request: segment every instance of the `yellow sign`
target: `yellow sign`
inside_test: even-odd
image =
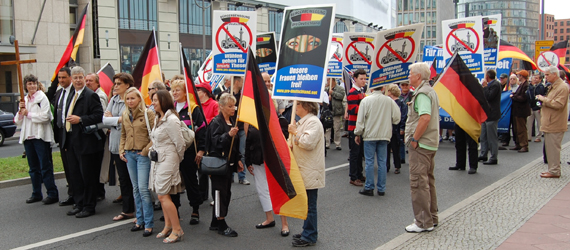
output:
[[[543,40],[541,41],[535,41],[535,53],[534,60],[536,61],[538,57],[541,53],[545,51],[549,51],[552,46],[554,43],[554,41],[550,40]]]

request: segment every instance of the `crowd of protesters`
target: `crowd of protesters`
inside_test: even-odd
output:
[[[238,233],[226,222],[232,194],[231,187],[236,172],[240,184],[249,185],[245,169],[254,177],[256,188],[266,219],[254,227],[261,229],[275,226],[262,152],[261,135],[254,127],[236,121],[236,107],[239,103],[244,80],[238,76],[213,90],[209,84],[196,84],[198,104],[190,101],[183,76],[175,76],[168,85],[158,79],[148,86],[148,98],[143,97],[130,73],[118,73],[113,78],[112,92],[108,96],[102,91],[96,74],[88,74],[80,67],[64,68],[58,72],[58,80],[46,90],[34,75],[24,77],[26,95],[14,120],[21,126],[20,143],[24,144],[33,188],[31,197],[25,203],[42,202],[47,205],[59,202],[60,206],[73,206],[67,215],[83,218],[95,215],[97,203],[105,198],[104,183],[115,184],[117,177],[121,195],[113,202],[122,203],[121,211],[113,220],[133,219],[132,231],[143,231],[144,238],[154,234],[154,209],[162,209],[164,226],[155,236],[165,243],[173,243],[184,239],[178,211],[181,206],[180,195],[185,192],[192,210],[190,225],[200,224],[200,206],[212,196],[212,213],[209,229],[227,237],[237,237]],[[410,68],[409,81],[366,90],[367,72],[360,69],[353,73],[354,82],[348,91],[337,79],[328,79],[322,102],[289,102],[277,99],[273,102],[278,116],[283,120],[296,119],[289,126],[287,121],[281,124],[284,135],[290,138],[290,144],[304,182],[308,199],[308,214],[301,233],[293,235],[293,246],[311,246],[317,242],[317,190],[325,187],[325,154],[333,142],[336,150],[342,150],[341,138],[346,135],[349,140],[349,184],[361,187],[360,194],[368,196],[384,196],[387,191],[386,178],[393,161],[394,173],[398,175],[409,151],[410,182],[414,222],[405,229],[410,232],[432,231],[438,222],[434,172],[434,158],[441,140],[439,122],[439,101],[430,81],[429,67],[424,63],[415,63]],[[488,70],[481,85],[492,110],[482,127],[481,139],[475,141],[459,126],[455,127],[457,162],[450,170],[465,170],[465,145],[469,145],[469,174],[476,174],[478,161],[491,165],[498,164],[498,151],[509,145],[511,132],[499,134],[497,128],[501,113],[500,100],[502,91],[512,91],[511,120],[515,150],[528,153],[528,144],[535,135],[534,143],[544,141],[545,163],[549,162],[548,171],[541,174],[543,178],[560,178],[560,149],[568,115],[568,82],[564,83],[565,75],[552,66],[544,74],[521,70],[512,75],[502,74],[497,81],[495,71]],[[66,198],[61,200],[54,180],[51,148],[59,144],[68,187]],[[227,170],[222,176],[201,174],[200,165],[205,156],[227,158]],[[288,218],[281,216],[281,237],[289,236]],[[194,136],[192,144],[186,143],[181,125],[191,129]],[[272,86],[269,75],[261,75],[270,91]],[[377,164],[377,180],[375,184],[374,156]],[[43,199],[42,182],[47,190],[47,197]],[[477,153],[477,144],[481,142],[481,153]]]

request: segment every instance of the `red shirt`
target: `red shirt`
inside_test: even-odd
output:
[[[211,98],[207,101],[203,103],[202,102],[202,106],[208,125],[212,119],[216,117],[219,113],[219,107],[218,102],[217,102]]]
[[[361,90],[357,90],[354,86],[349,92],[347,96],[347,102],[348,124],[348,131],[354,131],[356,124],[358,109],[361,101],[365,96],[363,87],[359,89]]]

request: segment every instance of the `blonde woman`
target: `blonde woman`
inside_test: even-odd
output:
[[[130,87],[125,93],[125,102],[127,107],[122,115],[122,125],[119,152],[120,158],[126,163],[132,185],[136,212],[136,223],[131,229],[132,232],[144,229],[143,238],[152,235],[154,223],[153,203],[151,197],[149,188],[150,160],[147,155],[152,144],[150,140],[149,133],[150,129],[154,126],[154,120],[155,116],[154,112],[146,108],[142,95],[135,87]]]
[[[26,200],[26,204],[41,201],[45,204],[52,204],[58,202],[58,190],[54,180],[51,143],[54,143],[54,134],[50,123],[53,118],[50,108],[50,103],[43,90],[43,86],[34,75],[28,75],[24,77],[25,90],[28,94],[20,103],[19,112],[14,118],[14,122],[21,127],[20,139],[19,143],[24,145],[29,167],[29,172],[32,183],[33,192],[31,197]],[[42,184],[43,182],[47,190],[47,197],[42,200]]]

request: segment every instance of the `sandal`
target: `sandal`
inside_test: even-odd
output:
[[[400,169],[398,168],[396,168],[394,172],[394,174],[400,174]]]
[[[173,238],[169,237],[164,239],[163,242],[164,243],[168,244],[178,242],[182,240],[184,235],[184,233],[182,232],[178,233],[173,233],[169,236],[176,236],[176,238]]]
[[[120,221],[122,220],[134,218],[134,215],[131,214],[131,215],[123,213],[122,213],[118,215],[114,217],[113,216],[113,221]]]
[[[164,238],[169,236],[172,232],[172,227],[165,227],[162,232],[158,233],[156,237],[157,238]]]

